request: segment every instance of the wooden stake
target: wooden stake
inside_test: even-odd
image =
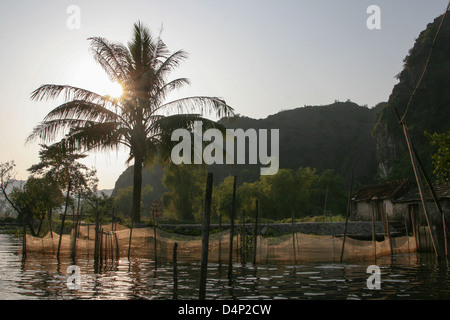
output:
[[[408,253],[412,252],[410,250],[409,232],[408,224],[407,222],[407,218],[405,214],[404,218],[405,230],[407,238],[408,249]]]
[[[27,235],[27,231],[25,218],[25,214],[23,214],[22,219],[23,236],[22,239],[22,262],[25,262],[27,252],[27,240],[26,242]]]
[[[231,285],[232,277],[232,267],[233,251],[234,231],[234,226],[235,206],[236,186],[237,176],[234,176],[233,188],[232,203],[232,208],[230,214],[230,240],[229,249],[228,270],[228,278]]]
[[[220,213],[219,218],[219,243],[218,254],[218,258],[219,266],[221,263],[221,258],[222,240],[222,216]]]
[[[156,209],[152,209],[153,222],[154,240],[154,257],[155,271],[157,268],[157,242],[156,227],[155,210]]]
[[[63,233],[67,210],[69,204],[69,200],[70,192],[72,182],[73,181],[69,180],[67,191],[65,207],[65,209],[62,220],[60,235],[58,243],[57,254],[57,259],[59,260],[60,249]]]
[[[133,220],[131,220],[130,232],[129,237],[128,253],[128,259],[130,262],[130,258],[131,244],[132,238],[133,224]]]
[[[352,164],[351,176],[350,187],[349,198],[348,196],[347,211],[345,225],[344,230],[344,234],[342,248],[340,258],[340,263],[341,261],[342,263],[344,254],[346,237],[347,233],[348,219],[349,221],[350,211],[351,201],[352,193],[353,181],[354,167]]]
[[[389,242],[390,253],[392,256],[393,252],[392,241],[390,230],[389,222],[389,218],[387,213],[385,209],[385,203],[383,203],[382,206],[382,213],[385,217],[386,224],[386,228]]]
[[[440,255],[440,251],[438,245],[433,229],[432,223],[429,217],[425,199],[424,196],[424,192],[421,179],[420,179],[418,170],[417,159],[414,154],[413,148],[407,129],[405,122],[401,120],[396,109],[394,108],[396,114],[403,131],[408,148],[413,169],[416,180],[418,187],[421,200],[428,226],[435,254],[438,258]]]
[[[372,242],[374,253],[374,259],[376,262],[376,257],[377,253],[376,248],[376,241],[375,224],[375,216],[374,203],[372,200],[371,204],[372,218]]]
[[[295,219],[294,210],[292,206],[291,211],[292,229],[292,241],[293,247],[294,261],[294,265],[298,264],[297,263],[296,254],[296,249],[295,232],[296,232],[295,227]]]
[[[206,283],[207,273],[208,259],[209,237],[209,233],[211,210],[211,205],[213,182],[213,173],[208,173],[206,185],[205,203],[205,207],[203,219],[202,245],[201,259],[200,278],[200,282],[199,299],[204,301],[206,293]]]
[[[177,251],[178,243],[176,242],[174,243],[173,252],[173,283],[174,281],[173,288],[173,300],[177,300],[178,298],[178,282],[177,263]]]
[[[255,203],[255,219],[253,237],[253,265],[256,265],[257,251],[257,245],[258,227],[258,200],[256,200]]]
[[[116,245],[116,260],[119,261],[120,250],[117,236],[116,232],[114,232],[114,236]]]
[[[247,246],[247,239],[245,225],[245,210],[241,210],[241,216],[240,231],[238,235],[238,250],[238,255],[239,255],[240,252],[240,256],[241,264],[244,265],[246,264]],[[239,260],[239,256],[238,256],[238,260]]]

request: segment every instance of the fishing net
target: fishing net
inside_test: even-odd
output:
[[[156,259],[160,262],[172,261],[174,244],[177,243],[177,261],[201,261],[202,236],[190,236],[173,233],[151,227],[130,229],[120,225],[114,226],[108,225],[99,228],[97,254],[103,259],[118,259],[124,257],[131,257],[155,259],[156,248]],[[256,263],[294,263],[340,261],[344,238],[327,235],[323,236],[298,233],[274,237],[258,236],[256,240]],[[403,236],[374,242],[362,240],[357,240],[346,236],[343,254],[343,260],[352,260],[371,259],[393,253],[405,253],[417,251],[415,237]],[[79,227],[76,238],[74,233],[62,236],[60,247],[60,256],[93,257],[95,253],[95,235],[94,226],[84,225]],[[210,234],[209,241],[208,262],[224,263],[228,261],[230,241],[230,230]],[[59,243],[59,235],[51,232],[42,238],[26,235],[26,253],[56,254]],[[252,235],[235,233],[233,240],[233,261],[240,262],[252,262],[254,255],[255,247]]]

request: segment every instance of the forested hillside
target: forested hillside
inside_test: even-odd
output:
[[[423,72],[442,18],[438,17],[421,32],[409,54],[404,60],[404,67],[401,73],[397,76],[399,81],[393,89],[388,102],[382,110],[374,131],[374,136],[377,141],[377,152],[379,159],[379,176],[386,179],[394,179],[412,175],[410,161],[404,136],[395,114],[395,110],[403,117],[409,100]],[[414,144],[428,172],[432,172],[432,156],[437,150],[430,144],[430,140],[425,133],[446,133],[450,128],[450,20],[446,17],[435,42],[424,77],[412,99],[404,120],[407,126]]]

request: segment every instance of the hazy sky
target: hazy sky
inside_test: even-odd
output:
[[[264,118],[281,110],[311,105],[322,105],[349,99],[361,105],[373,106],[387,100],[396,82],[395,76],[402,70],[403,60],[421,31],[446,9],[447,0],[256,0],[222,0],[88,1],[0,0],[0,38],[3,46],[0,52],[0,151],[0,162],[14,160],[17,165],[17,178],[26,180],[28,174],[26,169],[38,162],[39,144],[25,145],[25,139],[57,102],[30,102],[30,93],[41,85],[48,83],[74,85],[102,93],[108,93],[110,84],[100,67],[94,62],[90,54],[88,37],[101,36],[113,41],[126,43],[131,39],[133,23],[140,20],[157,36],[163,24],[162,37],[172,51],[185,48],[190,57],[172,76],[190,78],[192,85],[179,93],[183,96],[198,95],[221,96],[240,114],[256,118]],[[100,188],[113,188],[118,177],[125,169],[126,150],[118,153],[92,154],[84,163],[97,166]],[[366,9],[372,4],[380,8],[380,29],[370,30],[365,23],[371,15]],[[73,11],[66,11],[73,4],[79,8],[79,29],[69,29],[67,22],[76,22]]]

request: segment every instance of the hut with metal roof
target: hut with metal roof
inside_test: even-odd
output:
[[[380,221],[386,218],[395,220],[402,215],[404,208],[400,206],[395,206],[395,200],[404,195],[414,187],[414,183],[409,179],[402,179],[400,180],[391,181],[373,185],[365,186],[358,190],[352,197],[352,218],[355,220],[371,220]]]

